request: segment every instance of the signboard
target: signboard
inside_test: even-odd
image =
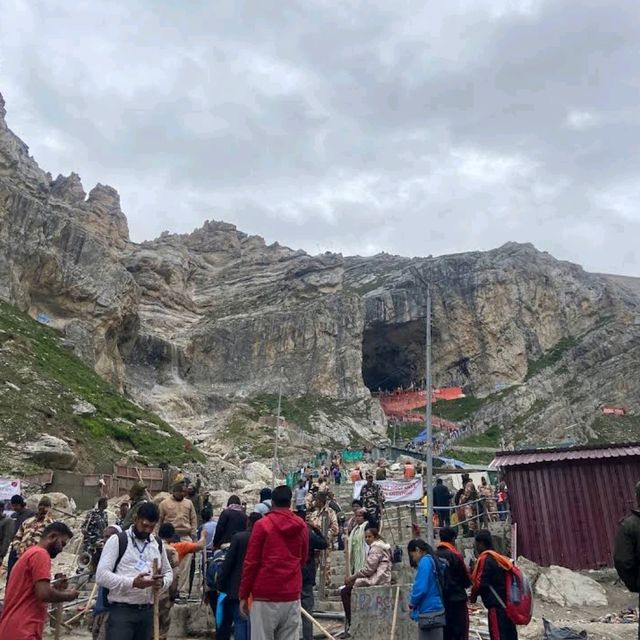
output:
[[[376,483],[381,487],[386,503],[417,502],[421,500],[424,494],[422,476],[416,476],[416,478],[409,480],[391,480],[377,481]],[[353,498],[358,500],[362,487],[366,484],[366,480],[361,480],[354,483]]]
[[[17,479],[0,478],[0,501],[10,501],[11,497],[17,494],[21,494],[21,481]]]
[[[344,463],[351,462],[359,461],[363,460],[364,456],[364,452],[361,450],[343,450],[341,453],[341,458]]]

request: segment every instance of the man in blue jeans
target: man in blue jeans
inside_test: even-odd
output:
[[[250,640],[250,625],[249,618],[241,615],[239,605],[239,590],[243,565],[248,543],[253,525],[263,516],[259,513],[254,512],[249,515],[248,530],[234,534],[220,571],[218,586],[220,593],[225,595],[222,607],[223,611],[222,623],[216,630],[216,640],[230,640],[233,626],[235,640]]]

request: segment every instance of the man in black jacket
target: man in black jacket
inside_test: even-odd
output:
[[[433,488],[433,505],[439,520],[440,527],[450,527],[450,510],[449,508],[452,495],[447,486],[443,482],[442,478],[437,478],[436,484]]]
[[[319,529],[307,523],[309,534],[309,552],[307,561],[302,570],[302,581],[301,604],[302,608],[310,614],[313,614],[314,602],[313,590],[316,583],[316,552],[327,549],[328,545],[327,541]],[[303,615],[302,618],[303,640],[313,640],[313,624]]]
[[[616,536],[614,550],[614,564],[620,578],[631,592],[640,593],[640,481],[635,488],[637,509],[632,510],[631,514],[621,522]],[[638,636],[640,639],[640,624],[639,626]]]
[[[228,500],[227,507],[222,513],[220,517],[214,534],[213,545],[216,550],[223,545],[230,543],[234,534],[246,530],[247,526],[247,516],[242,508],[240,498],[236,495],[231,495]]]
[[[443,595],[446,618],[446,625],[444,629],[444,640],[468,640],[469,630],[469,618],[466,589],[472,584],[468,569],[461,554],[455,546],[455,541],[457,534],[455,530],[449,527],[445,527],[439,531],[440,542],[437,546],[437,555],[447,563],[447,577],[445,589]]]
[[[31,510],[27,508],[26,503],[21,495],[14,495],[11,499],[10,504],[13,511],[11,518],[13,521],[14,527],[13,536],[15,536],[23,523],[29,518],[35,515]],[[7,565],[6,581],[8,582],[11,571],[18,559],[18,553],[12,548],[10,548]]]
[[[248,528],[233,535],[230,546],[221,568],[218,583],[220,593],[226,594],[223,604],[223,615],[222,624],[216,630],[216,640],[230,640],[233,626],[235,640],[250,640],[250,630],[249,619],[241,616],[238,596],[244,560],[253,525],[263,516],[259,513],[255,512],[248,517]]]

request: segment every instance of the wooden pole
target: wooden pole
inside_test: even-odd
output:
[[[145,484],[143,479],[140,471],[138,467],[137,466],[133,468],[135,468],[139,481],[144,485],[145,485],[145,492],[148,500],[151,501],[153,500],[152,496]]]
[[[396,594],[395,598],[393,614],[391,630],[390,640],[394,640],[397,623],[398,611],[399,600],[400,594],[400,588],[398,585],[396,588]]]
[[[94,585],[85,608],[81,611],[68,620],[67,620],[66,624],[68,625],[85,615],[91,610],[92,606],[92,602],[96,593],[97,587],[97,583],[94,583]]]
[[[54,640],[60,640],[62,630],[62,626],[63,606],[61,601],[60,603],[56,603],[55,608],[55,617]]]
[[[160,640],[159,600],[159,591],[154,589],[153,594],[153,626],[154,640]],[[153,562],[153,576],[157,575],[160,571],[159,559],[155,559]]]
[[[349,542],[350,534],[346,534],[344,553],[345,561],[345,585],[347,580],[350,576],[350,563]]]
[[[337,640],[326,628],[321,625],[319,621],[309,614],[305,609],[301,607],[301,611],[302,615],[315,625],[329,640]]]

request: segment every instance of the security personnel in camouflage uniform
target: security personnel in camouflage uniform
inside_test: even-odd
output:
[[[18,530],[12,543],[12,548],[16,553],[18,558],[29,548],[39,543],[43,532],[47,526],[53,522],[54,518],[50,512],[52,505],[51,499],[44,495],[39,501],[36,515],[24,521]]]
[[[92,555],[96,550],[98,545],[102,543],[103,534],[105,529],[108,525],[108,516],[106,510],[108,502],[107,497],[101,497],[98,501],[97,506],[87,514],[81,529],[83,536],[83,540],[84,550]]]
[[[321,492],[317,492],[314,499],[314,510],[307,515],[306,521],[313,527],[321,532],[327,543],[327,548],[322,552],[322,560],[321,565],[324,565],[324,580],[325,588],[331,588],[331,557],[330,552],[332,548],[333,541],[339,532],[339,527],[336,513],[328,504],[328,497],[326,493]]]

